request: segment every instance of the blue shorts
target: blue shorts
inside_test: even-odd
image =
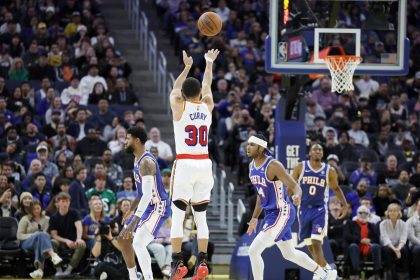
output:
[[[300,240],[305,242],[307,245],[311,245],[311,240],[314,239],[318,240],[322,242],[326,234],[327,236],[328,217],[328,213],[325,205],[311,207],[301,206],[299,209],[299,213],[298,217],[300,229],[299,236]]]
[[[290,204],[287,204],[280,209],[273,210],[269,210],[265,211],[265,218],[263,227],[260,233],[265,235],[264,238],[267,242],[271,242],[286,241],[292,239],[292,226],[294,222],[296,213],[294,206]]]
[[[146,226],[149,230],[156,238],[159,230],[162,225],[165,221],[170,215],[170,205],[168,201],[161,201],[161,202],[152,206],[149,206],[143,214],[141,218],[138,222],[135,228],[134,233],[136,229],[142,226]],[[134,215],[125,221],[125,225],[128,225],[132,220]]]

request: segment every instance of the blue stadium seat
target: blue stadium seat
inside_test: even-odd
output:
[[[366,157],[370,159],[372,163],[380,162],[379,161],[379,157],[376,151],[372,149],[368,148],[367,148],[363,150],[362,149],[360,156],[361,157]]]
[[[13,94],[13,92],[16,87],[21,87],[19,86],[23,83],[20,81],[18,81],[6,79],[5,81],[5,85],[8,90],[9,90],[10,94]]]
[[[375,162],[373,163],[372,164],[372,169],[377,173],[383,173],[386,169],[387,167],[385,163],[381,162]]]
[[[347,177],[351,175],[351,173],[359,167],[359,163],[357,162],[350,161],[346,161],[341,164],[341,167],[345,176]]]
[[[54,83],[54,87],[59,93],[60,95],[64,89],[68,87],[69,87],[70,84],[66,81],[57,81],[55,82]]]
[[[41,84],[40,81],[36,80],[31,80],[30,79],[29,84],[34,90],[35,91],[39,90],[41,88]]]

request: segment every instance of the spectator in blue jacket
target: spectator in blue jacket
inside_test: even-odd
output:
[[[71,203],[70,208],[78,209],[79,213],[83,216],[89,213],[88,200],[85,193],[87,190],[84,183],[86,179],[87,175],[87,168],[82,165],[74,171],[75,179],[70,183],[69,193],[71,197]]]
[[[39,173],[34,176],[34,185],[31,187],[30,192],[35,199],[39,200],[41,204],[43,209],[46,209],[50,202],[52,198],[52,197],[47,187],[47,179],[44,173]]]
[[[371,165],[372,167],[371,160],[367,157],[363,157],[360,159],[360,163],[361,167],[354,171],[351,175],[349,179],[349,182],[353,189],[356,187],[361,179],[366,179],[368,183],[368,186],[373,186],[377,185],[377,174],[372,170]]]

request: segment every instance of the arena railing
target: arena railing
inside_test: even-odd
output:
[[[228,208],[227,227],[227,238],[229,242],[234,242],[235,240],[233,233],[233,228],[234,214],[233,216],[234,209],[234,205],[232,201],[234,189],[235,189],[233,183],[229,183],[228,188]]]
[[[226,193],[225,188],[226,172],[223,170],[221,170],[220,179],[220,187],[219,185],[220,191],[220,199],[219,203],[220,211],[220,217],[219,215],[220,220],[219,224],[220,228],[227,228],[226,219]]]
[[[161,95],[167,114],[170,114],[170,110],[169,106],[168,97],[175,80],[173,74],[167,72],[167,60],[163,52],[158,52],[157,47],[157,42],[155,34],[153,31],[149,31],[148,19],[146,15],[142,10],[139,0],[123,0],[124,4],[124,7],[128,14],[128,18],[130,22],[131,26],[135,33],[134,39],[138,41],[140,50],[143,52],[144,59],[148,64],[148,70],[152,73],[154,82],[157,83],[158,94]]]

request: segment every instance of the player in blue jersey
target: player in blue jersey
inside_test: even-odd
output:
[[[258,193],[257,200],[252,219],[249,223],[248,234],[251,234],[256,231],[259,216],[264,209],[265,216],[265,222],[263,227],[251,244],[249,251],[254,280],[262,280],[264,275],[264,263],[261,255],[266,248],[276,245],[280,250],[284,258],[299,265],[308,270],[313,272],[319,279],[335,280],[337,275],[336,271],[326,271],[316,263],[306,254],[294,248],[291,238],[292,238],[291,228],[295,219],[296,211],[287,194],[286,190],[293,194],[292,198],[295,205],[299,205],[302,193],[301,189],[297,183],[287,172],[281,163],[269,155],[267,151],[267,142],[262,134],[249,137],[247,148],[247,155],[253,160],[250,164],[250,171],[249,175],[251,182]]]
[[[146,246],[154,240],[161,226],[169,216],[170,212],[170,207],[169,198],[164,188],[158,164],[156,160],[152,154],[146,151],[144,145],[147,140],[147,133],[144,128],[133,127],[127,130],[127,137],[125,145],[125,149],[127,153],[133,153],[135,157],[134,170],[133,170],[136,187],[138,192],[139,202],[134,215],[130,217],[120,235],[122,238],[130,241],[134,232],[133,247],[137,257],[145,280],[149,280],[153,279],[153,275],[151,265],[151,258]],[[135,265],[129,268],[130,278],[135,270]]]
[[[339,217],[340,220],[347,215],[348,207],[345,197],[338,183],[338,177],[334,167],[322,162],[323,154],[323,147],[319,144],[315,144],[311,146],[309,153],[309,161],[304,161],[298,164],[294,169],[292,175],[295,180],[299,183],[302,190],[301,204],[299,208],[298,215],[300,226],[300,240],[304,240],[314,260],[325,269],[331,269],[325,259],[322,246],[324,237],[327,235],[328,221],[328,211],[329,187],[331,187],[339,200],[343,207]]]

